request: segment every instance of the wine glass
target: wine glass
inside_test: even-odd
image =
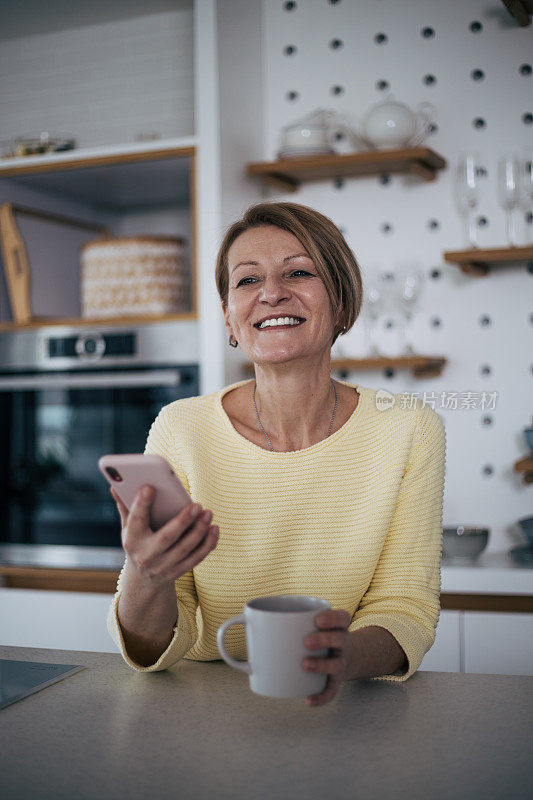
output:
[[[498,180],[497,184],[499,201],[507,215],[507,239],[509,246],[513,247],[517,245],[515,223],[514,210],[520,205],[520,169],[519,160],[517,156],[513,154],[507,154],[498,159]]]
[[[522,207],[527,214],[533,212],[533,148],[530,147],[525,150],[520,162],[521,203]]]
[[[380,273],[378,277],[381,302],[374,324],[373,337],[374,349],[382,356],[401,356],[408,351],[405,333],[405,326],[406,318],[402,303],[404,284],[402,279],[393,271],[386,270]]]
[[[466,228],[468,244],[473,248],[477,248],[477,229],[475,224],[474,213],[479,204],[480,195],[479,178],[480,174],[479,163],[479,156],[477,152],[461,153],[456,167],[455,178],[455,197],[457,205],[460,211],[466,218]]]
[[[378,354],[377,350],[374,343],[373,332],[376,321],[383,304],[383,294],[378,279],[374,278],[366,282],[362,315],[364,321],[367,340],[367,349],[369,353]]]

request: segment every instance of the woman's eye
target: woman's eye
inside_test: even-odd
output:
[[[239,286],[242,284],[247,286],[246,281],[255,280],[255,278],[245,278],[238,282],[237,286]],[[300,273],[309,275],[312,273],[310,273],[305,270],[295,270],[290,274],[293,275]]]

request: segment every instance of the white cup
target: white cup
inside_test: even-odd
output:
[[[250,690],[257,694],[275,698],[295,698],[323,692],[328,676],[324,673],[312,673],[303,668],[302,663],[305,657],[321,657],[328,655],[329,647],[311,650],[304,645],[304,638],[318,630],[314,619],[322,612],[332,607],[328,601],[314,597],[298,595],[276,595],[252,599],[245,606],[244,613],[226,620],[219,628],[217,634],[217,644],[223,659],[231,666],[249,674]],[[229,656],[224,645],[224,636],[227,629],[236,624],[245,624],[248,661],[237,661]]]

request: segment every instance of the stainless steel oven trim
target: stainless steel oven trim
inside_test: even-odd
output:
[[[106,547],[55,545],[18,544],[0,544],[0,563],[9,565],[58,568],[76,568],[112,570],[121,570],[125,560],[125,551],[119,547]],[[119,523],[117,518],[117,528]]]
[[[165,365],[180,366],[197,366],[200,359],[200,338],[198,324],[195,320],[186,320],[125,326],[96,326],[75,328],[67,326],[51,326],[33,330],[4,331],[0,336],[0,371],[5,373],[35,370],[53,372],[73,369],[86,370],[97,366],[103,369],[119,366],[161,367]],[[132,355],[110,356],[104,355],[96,358],[78,357],[50,357],[48,353],[48,342],[49,338],[75,337],[79,339],[89,336],[97,339],[109,334],[133,334],[135,339],[135,351]]]
[[[107,373],[61,374],[10,377],[0,376],[0,392],[80,388],[114,388],[131,387],[178,386],[181,381],[181,373],[177,370],[155,370],[120,372],[108,371]]]

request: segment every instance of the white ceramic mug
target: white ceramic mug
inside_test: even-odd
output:
[[[251,599],[245,606],[244,613],[226,620],[219,628],[217,634],[217,644],[222,657],[231,666],[249,674],[250,688],[256,694],[277,698],[295,698],[323,692],[328,676],[324,673],[312,673],[303,668],[302,663],[305,657],[328,656],[329,647],[311,650],[304,645],[304,638],[318,630],[314,619],[322,612],[332,607],[328,601],[314,597],[298,595],[275,595]],[[236,624],[245,624],[248,661],[237,661],[229,656],[224,646],[224,636],[227,629]]]

